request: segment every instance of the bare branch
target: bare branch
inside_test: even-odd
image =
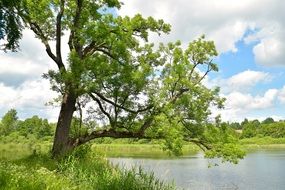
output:
[[[116,103],[110,100],[105,97],[101,93],[97,92],[92,92],[95,94],[99,97],[106,102],[107,102],[112,105],[118,108],[120,108],[128,112],[135,114],[146,111],[152,108],[154,107],[151,105],[145,108],[136,110],[132,110],[121,105],[116,104]]]
[[[210,65],[211,65],[212,61],[211,59],[211,61],[207,63],[207,69],[203,76],[200,78],[196,84],[200,83],[208,74],[212,69]]]
[[[63,61],[59,61],[57,57],[53,54],[49,44],[48,42],[48,38],[46,37],[41,29],[37,23],[33,22],[28,18],[26,18],[28,23],[30,24],[31,31],[32,29],[36,35],[40,38],[42,42],[45,46],[46,47],[46,51],[50,58],[52,58],[52,59],[57,65],[59,69],[60,70],[65,71],[65,67],[63,63],[61,62]]]
[[[105,114],[108,118],[111,125],[113,124],[113,121],[111,115],[107,112],[105,110],[103,107],[103,106],[98,98],[97,98],[91,93],[89,93],[89,96],[95,101],[96,101],[99,106],[99,107],[103,114]]]

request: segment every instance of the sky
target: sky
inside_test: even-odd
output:
[[[154,0],[123,0],[124,6],[115,14],[132,16],[139,13],[146,17],[151,16],[158,19],[163,19],[172,25],[172,32],[168,35],[156,36],[152,35],[150,40],[154,42],[166,42],[180,40],[184,46],[204,33],[207,39],[215,42],[219,55],[215,60],[219,67],[219,72],[210,74],[203,83],[210,88],[217,86],[221,88],[220,94],[227,99],[223,110],[212,110],[216,114],[221,114],[223,121],[241,121],[245,118],[263,120],[269,116],[276,120],[285,119],[285,25],[284,0]],[[21,50],[16,53],[8,53],[0,52],[0,117],[12,108],[16,108],[21,119],[37,115],[56,122],[59,108],[45,105],[57,95],[50,90],[48,81],[42,78],[42,74],[51,69],[56,69],[55,65],[48,57],[42,44],[36,39],[31,31],[25,30],[20,44]],[[62,49],[66,58],[68,53],[67,42],[67,37],[65,37]]]

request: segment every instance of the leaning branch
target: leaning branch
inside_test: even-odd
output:
[[[204,151],[212,149],[212,147],[210,145],[203,141],[196,139],[190,139],[186,137],[185,136],[184,141],[191,142],[197,145],[198,146]]]
[[[139,139],[146,138],[150,138],[138,133],[127,131],[116,131],[112,129],[107,129],[105,130],[93,131],[93,132],[84,136],[82,136],[74,140],[73,145],[76,146],[83,144],[97,138],[107,137],[118,138],[141,138]]]

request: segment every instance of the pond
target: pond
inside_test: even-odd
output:
[[[119,165],[125,168],[128,168],[141,166],[146,172],[154,172],[155,176],[165,181],[170,182],[174,181],[177,186],[182,189],[201,190],[230,190],[234,189],[243,190],[285,190],[285,149],[281,150],[258,150],[247,154],[246,158],[240,161],[238,165],[228,164],[219,164],[219,166],[213,166],[209,168],[209,161],[212,165],[218,161],[204,159],[202,154],[192,155],[177,159],[168,159],[132,158],[110,158],[111,162]]]

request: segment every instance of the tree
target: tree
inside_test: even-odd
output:
[[[10,109],[2,118],[2,122],[1,120],[2,126],[2,130],[1,130],[3,135],[7,135],[12,132],[12,131],[16,129],[17,123],[18,122],[17,111],[14,109]]]
[[[222,145],[234,143],[230,138],[216,138],[212,142],[211,134],[206,131],[219,134],[227,131],[216,126],[215,131],[207,121],[210,114],[209,106],[216,106],[221,109],[224,99],[218,96],[219,89],[208,89],[201,83],[209,72],[219,70],[213,60],[217,53],[214,42],[205,40],[204,36],[190,43],[186,49],[182,48],[180,42],[161,44],[157,47],[148,42],[149,33],[169,33],[171,27],[162,20],[156,20],[152,17],[144,18],[138,14],[131,18],[110,14],[108,10],[114,10],[119,9],[121,5],[118,0],[104,0],[100,1],[82,0],[37,0],[22,0],[19,6],[14,6],[15,13],[20,17],[26,28],[31,29],[44,45],[47,53],[57,66],[58,71],[50,71],[44,76],[50,80],[53,89],[60,93],[62,101],[55,134],[52,152],[55,157],[71,150],[75,147],[94,139],[103,137],[124,138],[151,138],[163,139],[166,148],[176,153],[180,152],[183,140],[191,141],[206,150],[211,149],[212,155],[223,156]],[[74,137],[70,135],[71,122],[75,111],[79,112],[82,117],[82,107],[88,108],[89,118],[97,121],[100,125],[82,135]],[[61,44],[63,33],[70,35],[68,43],[70,51],[69,57],[66,63],[62,58]],[[227,160],[233,160],[243,156],[242,152],[233,150]],[[55,48],[51,47],[50,41],[55,41]]]
[[[19,124],[19,129],[20,134],[27,137],[29,133],[30,134],[34,134],[37,138],[41,138],[45,136],[51,136],[52,134],[52,129],[47,120],[48,119],[42,119],[37,116],[33,116],[33,117],[25,119],[24,121]]]
[[[260,130],[260,122],[258,120],[254,120],[252,121],[248,121],[244,123],[246,124],[243,124],[243,128],[242,135],[243,138],[248,138],[256,136],[258,133],[259,128]]]
[[[263,122],[262,120],[262,124],[269,124],[274,123],[274,119],[270,117],[266,118]]]

